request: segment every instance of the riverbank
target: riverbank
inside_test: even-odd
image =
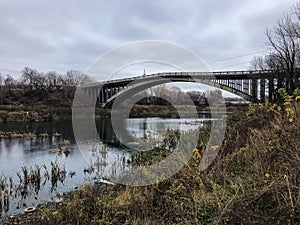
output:
[[[18,224],[137,224],[289,224],[295,224],[300,223],[299,198],[300,150],[299,146],[300,126],[300,104],[295,100],[287,102],[283,105],[273,105],[269,104],[251,105],[247,112],[239,111],[229,116],[225,139],[215,162],[205,171],[199,173],[199,161],[201,161],[201,151],[196,150],[192,159],[175,175],[164,181],[150,186],[140,187],[133,187],[121,185],[102,185],[100,190],[92,186],[87,186],[70,194],[63,203],[56,203],[50,207],[42,207],[32,220],[28,217]],[[4,224],[13,224],[11,220]]]
[[[35,105],[0,105],[0,123],[7,122],[47,122],[51,121],[70,120],[72,119],[72,110],[71,105],[67,106],[66,105],[60,106],[56,106],[40,104]],[[96,108],[96,115],[101,117],[105,117],[110,116],[110,110],[98,108]]]
[[[54,106],[48,105],[38,104],[36,105],[0,105],[0,123],[11,122],[46,122],[50,121],[71,120],[72,118],[72,110],[71,105],[67,106]],[[185,106],[186,105],[178,106],[176,110],[173,106],[141,105],[135,105],[132,109],[130,115],[131,118],[145,118],[150,117],[173,118],[179,118],[177,111],[178,108],[182,113],[184,115],[188,116],[191,111],[191,107],[194,109],[194,106]],[[95,116],[99,118],[110,117],[111,113],[111,109],[105,109],[97,107],[95,110]],[[240,108],[246,108],[249,106],[245,104],[241,105],[232,105],[228,104],[226,108],[227,112],[233,112]],[[206,114],[210,114],[210,108],[207,106],[198,106],[197,109],[198,113]]]

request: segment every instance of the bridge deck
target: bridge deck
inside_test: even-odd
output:
[[[205,79],[235,80],[248,79],[258,79],[262,78],[266,79],[271,78],[277,78],[282,77],[284,73],[278,73],[278,71],[270,70],[251,70],[249,71],[228,71],[206,72],[164,72],[152,74],[133,77],[116,79],[114,80],[110,80],[98,82],[84,86],[86,87],[90,87],[107,85],[111,84],[128,83],[134,81],[134,80],[161,77],[170,78],[174,77],[175,78],[181,77],[184,78]],[[300,70],[296,72],[300,72]]]

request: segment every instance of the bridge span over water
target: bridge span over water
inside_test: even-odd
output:
[[[196,82],[216,87],[237,95],[250,102],[261,102],[268,100],[271,102],[275,100],[277,96],[277,88],[284,87],[291,77],[286,72],[270,70],[251,70],[249,71],[232,71],[210,72],[165,72],[127,78],[118,79],[95,83],[82,87],[85,93],[98,101],[96,102],[104,107],[110,107],[111,105],[117,97],[127,94],[130,92],[134,94],[142,90],[161,84],[173,82]],[[297,83],[299,81],[300,73],[300,68],[295,71]]]

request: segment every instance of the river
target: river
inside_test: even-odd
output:
[[[73,190],[83,185],[96,179],[108,178],[112,175],[120,173],[130,167],[129,160],[132,150],[120,143],[113,130],[110,118],[96,119],[96,126],[101,142],[96,142],[93,140],[87,140],[86,147],[91,153],[89,157],[84,157],[77,147],[73,132],[72,123],[69,121],[65,121],[26,123],[9,123],[1,124],[0,131],[5,132],[13,131],[16,133],[25,133],[34,132],[36,136],[29,138],[0,138],[0,182],[5,180],[7,185],[5,189],[10,190],[10,177],[11,177],[13,190],[19,190],[8,193],[9,204],[4,205],[4,198],[2,198],[0,204],[1,216],[5,216],[24,212],[24,209],[30,206],[36,206],[47,201],[61,201],[60,195]],[[211,119],[205,117],[200,119],[173,119],[151,118],[141,118],[127,119],[125,122],[126,129],[133,138],[140,139],[146,137],[161,139],[166,129],[178,129],[185,131],[203,126],[203,122]],[[23,174],[22,167],[30,168],[34,171],[36,165],[40,165],[41,181],[37,188],[34,184],[20,185],[22,184],[16,173]],[[50,174],[51,166],[51,162],[60,167],[60,170],[66,171],[62,179],[53,184],[50,178],[46,176],[46,169]],[[96,172],[91,170],[91,163],[87,158],[98,157],[98,164]],[[26,189],[26,195],[22,190]],[[3,197],[6,191],[2,191]]]

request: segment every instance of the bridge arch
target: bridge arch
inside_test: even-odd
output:
[[[104,108],[111,108],[112,105],[116,98],[123,98],[124,102],[126,100],[128,96],[131,96],[147,89],[158,85],[165,84],[173,82],[183,82],[187,83],[192,82],[190,83],[195,83],[196,81],[192,79],[188,81],[180,78],[176,79],[158,79],[152,80],[145,82],[139,82],[132,84],[129,85],[124,89],[113,95],[109,98],[107,100],[102,106]],[[207,80],[202,80],[201,83],[207,85],[222,89],[223,90],[229,92],[238,96],[242,98],[247,101],[259,101],[256,99],[252,99],[254,98],[250,95],[232,87],[230,87],[226,85],[215,82],[214,82]]]

